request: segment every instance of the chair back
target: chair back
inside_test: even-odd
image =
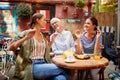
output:
[[[99,27],[102,32],[102,42],[104,46],[104,48],[102,50],[102,56],[106,57],[109,61],[112,60],[114,64],[114,65],[118,65],[118,57],[116,48],[115,43],[115,27],[103,26],[101,26]]]
[[[102,32],[102,43],[104,46],[104,48],[112,48],[113,44],[115,45],[114,40],[115,42],[115,27],[107,26],[99,26],[99,28]]]

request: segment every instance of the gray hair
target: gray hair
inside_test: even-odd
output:
[[[50,22],[51,26],[54,22],[58,22],[62,21],[58,18],[55,17],[51,19]]]

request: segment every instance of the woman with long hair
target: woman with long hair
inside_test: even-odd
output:
[[[37,80],[49,78],[49,80],[51,79],[52,80],[66,80],[66,77],[62,74],[64,74],[64,70],[56,66],[55,64],[51,63],[50,55],[49,53],[50,51],[47,41],[43,35],[41,31],[41,29],[45,27],[46,21],[45,16],[39,13],[37,13],[33,15],[31,20],[30,25],[31,29],[27,30],[24,31],[17,36],[8,47],[8,49],[14,51],[15,51],[19,46],[20,50],[18,53],[16,61],[15,76],[16,76],[20,79],[25,80]]]
[[[94,17],[91,17],[87,18],[84,24],[84,31],[82,32],[79,31],[81,30],[76,30],[75,34],[77,38],[76,43],[76,53],[79,54],[95,55],[97,55],[101,56],[101,52],[103,47],[102,44],[102,38],[101,31],[97,28],[98,24],[98,22],[96,18]],[[100,69],[93,69],[91,70],[90,71],[92,76],[92,80],[99,80],[97,75]]]

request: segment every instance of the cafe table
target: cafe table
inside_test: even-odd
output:
[[[71,71],[71,80],[76,80],[74,78],[75,70],[88,70],[93,69],[102,68],[106,67],[109,63],[108,59],[107,59],[103,57],[101,59],[97,60],[95,60],[92,56],[88,59],[77,59],[76,57],[74,62],[65,62],[64,56],[62,55],[58,55],[54,57],[53,56],[52,61],[53,63],[62,68],[70,69]]]

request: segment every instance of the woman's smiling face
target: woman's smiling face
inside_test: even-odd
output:
[[[90,19],[86,19],[85,23],[84,24],[84,31],[86,32],[90,32],[94,31],[95,27],[95,25],[93,25],[92,21]]]
[[[44,15],[40,20],[40,24],[42,28],[45,28],[46,24],[46,19]]]

